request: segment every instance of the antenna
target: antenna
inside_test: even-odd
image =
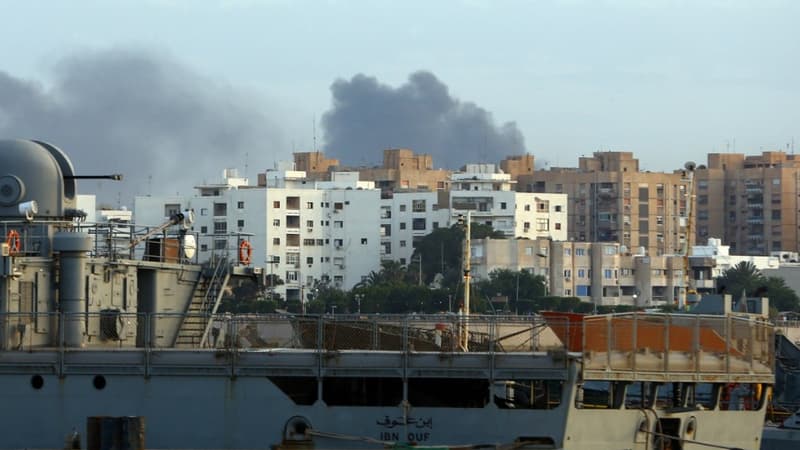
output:
[[[246,178],[248,174],[248,162],[249,152],[246,152],[245,155],[245,162],[244,169],[245,167],[244,173],[244,177]]]
[[[316,119],[314,114],[312,121],[312,126],[313,146],[313,151],[315,152],[317,151],[316,138]]]

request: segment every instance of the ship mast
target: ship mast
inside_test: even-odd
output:
[[[694,173],[696,166],[695,162],[690,161],[685,163],[684,167],[685,169],[684,173],[688,182],[687,190],[686,213],[686,236],[681,251],[683,267],[682,279],[683,288],[679,291],[678,302],[678,309],[683,311],[686,307],[687,301],[687,295],[690,288],[691,277],[689,277],[689,242],[691,238],[692,226],[693,210],[692,206],[694,193],[693,190]]]
[[[471,266],[470,262],[471,258],[471,212],[467,210],[466,217],[459,215],[459,222],[464,224],[465,234],[463,253],[463,261],[462,265],[463,269],[464,293],[464,297],[462,313],[462,322],[460,341],[460,346],[463,351],[468,351],[469,333],[470,298]],[[465,223],[461,222],[465,220]]]

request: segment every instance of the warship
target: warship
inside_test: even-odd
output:
[[[653,449],[759,448],[768,395],[774,382],[774,327],[752,316],[637,313],[586,316],[555,314],[525,316],[437,315],[220,315],[219,304],[227,287],[237,278],[263,278],[263,271],[251,265],[247,236],[232,236],[229,247],[200,265],[193,251],[200,237],[193,233],[191,211],[178,212],[154,227],[115,223],[89,224],[77,206],[77,176],[68,156],[55,146],[38,141],[0,140],[0,221],[5,238],[0,247],[0,373],[3,407],[0,411],[0,448],[60,448],[86,432],[90,417],[142,417],[147,448],[238,449],[430,448]]]

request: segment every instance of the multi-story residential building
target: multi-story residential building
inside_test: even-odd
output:
[[[383,164],[379,167],[339,167],[339,161],[334,159],[328,159],[320,152],[302,152],[294,153],[294,161],[298,170],[306,171],[310,179],[329,179],[330,172],[337,170],[357,171],[361,180],[373,181],[377,187],[386,193],[408,190],[434,190],[447,188],[447,183],[450,171],[442,169],[434,169],[431,155],[423,154],[416,155],[411,149],[386,149],[383,153]]]
[[[567,240],[567,198],[565,194],[540,194],[516,192],[513,188],[514,183],[509,174],[499,172],[493,164],[467,164],[463,172],[453,173],[448,182],[450,190],[405,192],[398,192],[382,200],[381,213],[383,257],[406,264],[413,251],[414,240],[426,235],[439,227],[450,227],[460,215],[470,211],[472,222],[487,225],[509,237],[518,237],[531,239],[544,238],[559,240]]]
[[[600,305],[625,305],[648,306],[677,303],[690,284],[684,277],[685,258],[679,255],[657,256],[648,256],[641,254],[625,254],[618,243],[597,243],[566,241],[507,239],[484,239],[472,241],[472,274],[475,279],[486,277],[495,269],[525,270],[535,274],[545,276],[550,295],[577,297],[584,301]]]
[[[765,255],[777,251],[797,251],[800,243],[800,205],[798,201],[798,187],[800,183],[800,157],[782,152],[764,152],[760,155],[752,156],[736,153],[709,153],[707,166],[700,166],[696,172],[696,237],[701,242],[711,236],[718,236],[736,253],[750,255]]]
[[[222,183],[196,186],[197,195],[190,197],[136,197],[135,214],[137,223],[160,223],[172,213],[186,209],[194,209],[196,218],[193,229],[200,233],[199,252],[201,261],[207,260],[213,252],[234,254],[240,239],[248,239],[253,245],[253,264],[264,266],[268,274],[276,274],[285,282],[275,290],[288,299],[306,299],[317,281],[327,281],[338,287],[349,289],[380,264],[379,214],[380,193],[371,182],[358,181],[358,173],[333,172],[330,181],[307,180],[304,172],[283,166],[259,176],[259,183],[255,187],[228,170]]]
[[[640,171],[638,160],[629,152],[595,152],[592,157],[580,157],[578,168],[553,168],[519,176],[517,190],[538,193],[563,193],[568,195],[569,240],[592,242],[618,242],[624,246],[624,253],[632,253],[642,246],[647,255],[658,256],[682,252],[691,245],[689,205],[689,177],[685,170],[678,170],[673,173],[663,173]]]

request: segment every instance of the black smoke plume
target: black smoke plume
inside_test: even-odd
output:
[[[389,148],[409,148],[418,153],[432,154],[435,167],[457,169],[466,163],[483,162],[498,162],[506,156],[524,153],[524,137],[513,121],[497,127],[491,113],[471,102],[464,102],[451,96],[446,85],[429,72],[420,71],[410,75],[407,83],[397,88],[382,84],[375,78],[359,74],[349,80],[338,80],[331,85],[333,107],[322,116],[326,154],[338,158],[345,165],[373,165],[381,163],[383,150]]]
[[[166,56],[139,49],[115,49],[71,55],[55,64],[51,84],[22,79],[0,70],[0,135],[4,138],[27,138],[47,141],[63,149],[71,159],[78,175],[123,173],[123,182],[80,181],[79,193],[97,193],[99,203],[131,205],[133,195],[158,195],[191,194],[193,186],[204,181],[218,182],[225,167],[243,168],[248,157],[250,167],[266,168],[264,161],[273,161],[264,152],[277,148],[277,133],[250,93],[239,92],[222,83],[204,78]],[[250,169],[247,175],[254,179],[256,169]]]

